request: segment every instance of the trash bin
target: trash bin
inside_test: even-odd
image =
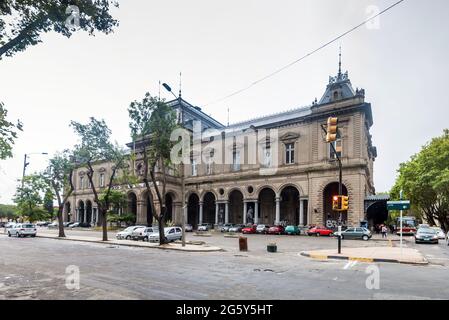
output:
[[[267,245],[267,251],[270,252],[274,253],[277,252],[277,245],[275,243],[271,243]]]
[[[240,251],[248,251],[248,249],[247,238],[245,237],[239,237],[239,247]]]

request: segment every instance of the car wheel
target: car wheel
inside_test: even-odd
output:
[[[36,235],[31,235],[31,237],[36,237]]]
[[[11,235],[9,231],[8,233],[8,237],[11,237]],[[448,243],[448,245],[449,245],[449,244]]]
[[[330,233],[329,236],[329,237],[333,237],[334,235],[334,233]]]
[[[148,237],[144,237],[143,240],[143,241],[147,241],[148,243],[149,239]]]
[[[167,238],[168,237],[164,237],[164,243],[168,243],[169,242]]]
[[[368,241],[369,239],[369,237],[365,235],[361,238],[365,241]]]
[[[317,237],[320,237],[321,235],[318,231],[316,234]]]
[[[341,235],[341,239],[343,240],[344,239],[344,235]]]
[[[130,236],[125,236],[127,237],[124,239],[129,240],[132,238]]]

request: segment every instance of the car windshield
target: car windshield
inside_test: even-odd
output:
[[[26,224],[22,226],[25,228],[34,228],[34,225],[32,224]]]
[[[125,232],[129,232],[134,230],[136,228],[134,227],[129,227],[123,230]]]
[[[419,229],[418,233],[421,234],[425,234],[434,235],[436,233],[435,230],[428,228],[421,228],[423,229]]]

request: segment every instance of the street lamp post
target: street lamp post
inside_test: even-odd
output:
[[[181,182],[181,198],[182,200],[181,204],[182,216],[182,246],[185,247],[186,243],[186,234],[185,230],[186,218],[186,208],[187,206],[185,196],[185,189],[184,168],[184,163],[182,160],[180,164]],[[166,82],[161,85],[177,99],[180,106],[181,108],[181,91],[178,97],[173,92],[171,88]]]
[[[27,162],[27,158],[31,155],[38,155],[36,154],[44,155],[48,155],[48,153],[47,152],[44,152],[40,153],[33,153],[25,154],[24,157],[23,169],[22,182],[22,189],[24,185],[24,180],[26,173],[26,167],[31,163]]]

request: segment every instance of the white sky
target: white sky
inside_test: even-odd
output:
[[[114,34],[90,37],[85,33],[79,33],[69,39],[54,33],[44,34],[42,43],[14,56],[0,61],[0,100],[8,107],[10,119],[22,119],[25,127],[14,149],[14,158],[0,162],[0,203],[11,203],[17,181],[22,176],[23,153],[40,152],[54,152],[73,146],[77,139],[69,126],[70,120],[86,122],[90,116],[104,118],[112,130],[114,139],[123,144],[129,141],[127,106],[131,101],[142,98],[146,91],[158,95],[158,81],[168,82],[177,93],[179,71],[183,73],[183,98],[195,105],[202,106],[243,87],[300,57],[369,17],[367,7],[373,4],[383,9],[396,1],[356,0],[244,0],[188,0],[141,1],[125,0],[113,13],[121,22]],[[227,123],[227,110],[229,106],[231,123],[309,104],[324,93],[329,76],[337,73],[338,47],[341,43],[343,54],[343,69],[348,71],[354,87],[364,87],[367,101],[372,103],[374,122],[372,130],[374,144],[378,147],[378,158],[375,163],[375,184],[377,191],[388,191],[394,182],[399,163],[405,161],[428,141],[448,127],[447,78],[449,74],[448,54],[449,4],[446,0],[407,0],[380,17],[380,29],[362,28],[283,72],[243,93],[223,102],[203,107],[204,111],[223,123]],[[41,170],[46,166],[46,156],[34,155],[26,172]],[[171,98],[169,94],[162,91],[162,97]]]

